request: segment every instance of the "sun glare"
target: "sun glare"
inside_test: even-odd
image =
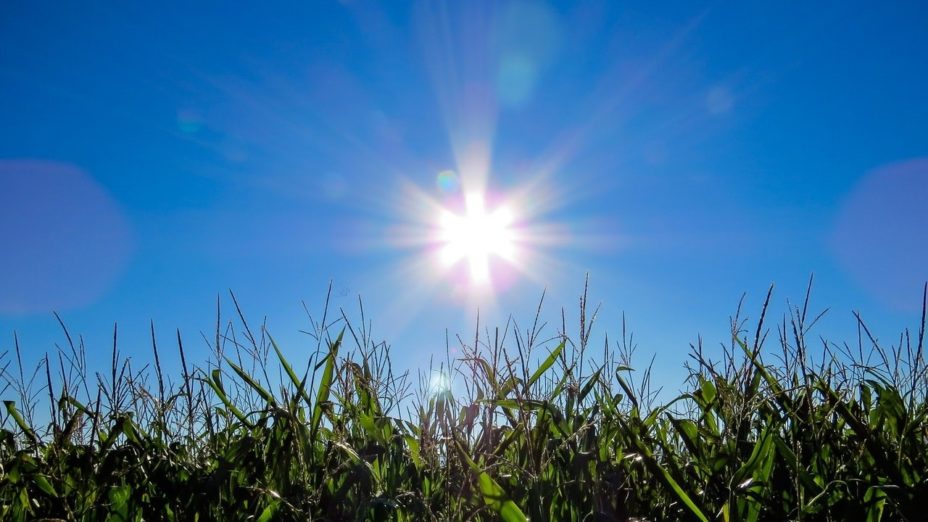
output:
[[[433,371],[429,383],[429,392],[434,396],[439,396],[451,392],[451,379],[446,373],[439,371]]]
[[[488,212],[483,194],[470,193],[465,200],[465,209],[463,214],[456,214],[446,210],[441,211],[440,224],[441,259],[446,266],[451,266],[463,260],[468,263],[472,282],[481,284],[490,281],[490,259],[497,257],[512,263],[515,253],[515,236],[512,226],[514,219],[512,212],[507,206],[500,206]]]

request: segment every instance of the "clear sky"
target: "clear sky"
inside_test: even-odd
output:
[[[147,361],[147,321],[153,320],[165,344],[180,327],[195,361],[207,358],[201,333],[213,329],[217,294],[230,312],[229,288],[255,323],[263,317],[294,359],[309,352],[302,301],[318,315],[331,280],[334,304],[353,313],[360,293],[376,336],[391,344],[400,367],[417,368],[444,351],[445,333],[471,333],[478,308],[487,324],[501,324],[509,313],[527,324],[544,289],[552,336],[563,305],[573,323],[585,274],[591,274],[591,304],[602,303],[599,328],[617,337],[623,310],[644,354],[657,354],[658,371],[677,376],[690,344],[701,333],[709,346],[725,340],[727,320],[745,291],[747,311],[756,316],[769,283],[777,283],[776,303],[800,301],[810,274],[815,273],[814,309],[832,308],[822,328],[838,340],[857,338],[852,311],[859,310],[884,340],[918,324],[922,283],[928,279],[928,14],[925,2],[636,2],[600,1],[377,2],[362,0],[251,5],[197,2],[143,6],[89,2],[43,4],[13,0],[0,7],[0,351],[12,348],[14,330],[32,357],[64,341],[50,312],[56,310],[102,362],[109,354],[113,323],[119,321],[123,352]]]

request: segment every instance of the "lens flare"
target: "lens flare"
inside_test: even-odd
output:
[[[429,391],[432,396],[440,396],[451,392],[451,379],[444,371],[433,371],[429,383]]]
[[[117,201],[88,173],[70,164],[40,160],[0,160],[0,271],[0,320],[5,315],[47,314],[51,310],[76,309],[94,304],[115,284],[131,259],[133,248],[132,226]]]
[[[439,173],[436,178],[436,183],[439,190],[442,194],[450,194],[454,193],[459,189],[460,183],[457,174],[451,170],[446,170]]]

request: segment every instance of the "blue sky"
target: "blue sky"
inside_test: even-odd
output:
[[[858,310],[887,341],[919,320],[921,286],[928,278],[928,70],[928,12],[923,3],[693,2],[377,2],[354,0],[254,6],[163,4],[157,8],[96,3],[48,6],[27,2],[5,3],[0,22],[0,350],[12,348],[14,330],[30,353],[38,354],[64,341],[50,312],[57,309],[74,332],[85,335],[92,359],[108,357],[113,322],[119,322],[123,352],[147,361],[147,322],[153,319],[164,342],[180,327],[197,361],[208,356],[199,333],[212,331],[217,297],[234,291],[253,322],[267,316],[270,329],[295,359],[309,352],[302,300],[318,315],[331,280],[334,305],[355,311],[359,293],[377,336],[391,344],[400,367],[417,368],[444,349],[445,333],[471,333],[478,308],[485,324],[501,324],[510,313],[526,324],[544,289],[552,336],[563,306],[572,322],[586,273],[591,277],[591,303],[602,303],[599,330],[617,335],[623,310],[645,355],[657,354],[658,373],[677,377],[691,341],[701,334],[710,346],[725,340],[727,321],[745,291],[747,312],[758,311],[768,284],[777,283],[776,303],[800,300],[810,273],[816,277],[813,307],[831,309],[821,329],[836,340],[856,338],[852,310]],[[505,207],[510,214],[511,257],[487,248],[488,276],[476,282],[465,258],[440,260],[450,241],[439,214],[464,214],[466,194],[482,195],[488,212]]]

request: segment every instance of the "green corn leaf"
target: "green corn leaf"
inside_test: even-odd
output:
[[[276,500],[271,501],[268,506],[264,509],[256,521],[260,522],[269,522],[274,519],[275,515],[279,509],[281,502],[275,499]]]
[[[865,505],[868,505],[865,521],[867,522],[879,522],[882,517],[885,505],[887,495],[884,489],[876,487],[869,487],[864,496]]]
[[[681,437],[688,450],[693,454],[697,456],[702,454],[702,446],[699,438],[698,427],[692,420],[686,419],[677,420],[679,419],[670,418],[671,423]]]
[[[825,395],[826,399],[835,410],[848,424],[858,437],[862,439],[868,451],[878,465],[889,478],[899,485],[906,484],[904,474],[886,453],[880,441],[876,438],[867,425],[855,416],[848,406],[829,385],[819,378],[818,389]]]
[[[244,413],[233,404],[226,394],[222,385],[221,378],[221,371],[218,369],[214,369],[211,374],[212,379],[200,379],[206,382],[214,392],[228,411],[232,413],[239,421],[250,427],[251,425]]]
[[[645,455],[645,459],[648,463],[652,470],[657,471],[663,482],[673,490],[677,497],[689,510],[696,518],[702,522],[708,522],[708,518],[696,505],[690,497],[680,485],[673,477],[669,471],[658,463],[651,455]]]
[[[775,436],[773,441],[780,455],[780,460],[789,465],[793,473],[796,473],[801,483],[808,491],[812,493],[810,496],[816,496],[822,493],[822,488],[818,485],[804,468],[798,460],[795,453],[781,437]]]
[[[37,443],[38,439],[33,430],[32,430],[16,407],[14,401],[6,400],[4,402],[7,411],[17,425],[22,431],[33,443]]]
[[[705,401],[706,405],[711,404],[717,396],[717,390],[714,384],[710,381],[700,377],[700,388],[703,400]]]
[[[687,508],[693,515],[697,519],[701,522],[707,522],[710,520],[695,503],[690,496],[683,488],[670,471],[658,462],[650,448],[640,439],[635,439],[634,442],[646,466],[661,479],[665,486],[669,487],[677,497]],[[629,426],[626,421],[618,420],[624,429],[628,430]]]
[[[225,357],[226,362],[230,365],[237,375],[259,394],[268,405],[272,407],[276,407],[276,401],[271,393],[266,390],[246,372],[227,357]]]
[[[476,357],[475,360],[482,368],[490,384],[494,391],[498,390],[498,385],[496,379],[495,371],[484,358],[480,357]]]
[[[527,518],[517,505],[510,499],[503,489],[490,475],[485,472],[478,473],[478,482],[481,493],[486,504],[499,515],[502,520],[506,522],[524,522],[528,520]]]
[[[548,356],[536,370],[529,379],[527,387],[530,387],[555,363],[563,350],[565,346],[565,341],[562,341]]]
[[[69,404],[81,412],[88,416],[92,416],[92,412],[83,404],[79,401],[69,395],[62,395],[58,402],[59,409],[64,409],[65,405]]]
[[[738,484],[749,478],[753,478],[756,480],[766,480],[770,477],[759,476],[755,473],[760,465],[766,461],[773,448],[772,435],[767,427],[756,442],[749,458],[734,474],[732,478],[732,484]]]
[[[404,438],[413,462],[417,469],[422,469],[423,463],[421,458],[419,441],[414,437],[408,435],[404,437]]]
[[[502,487],[471,458],[462,446],[460,441],[456,437],[453,444],[460,456],[477,476],[479,489],[486,505],[499,515],[504,522],[527,522],[527,518],[518,506],[511,500]]]
[[[548,401],[524,399],[525,400],[509,399],[501,399],[503,400],[484,401],[490,404],[507,409],[516,410],[537,411],[547,415],[553,421],[553,425],[562,435],[566,435],[561,425],[560,425],[564,419],[564,415],[555,405]]]
[[[35,484],[44,492],[54,498],[58,498],[58,495],[55,489],[49,481],[45,475],[39,474],[33,477]]]
[[[339,334],[335,341],[331,342],[329,348],[329,352],[326,357],[325,364],[317,392],[316,401],[314,405],[311,420],[311,437],[314,441],[321,422],[323,411],[323,404],[329,400],[331,385],[333,380],[338,351],[342,341],[344,333],[344,327]]]
[[[605,366],[601,366],[590,378],[581,390],[579,396],[579,401],[583,401],[587,396],[593,388],[594,385],[599,382],[600,375],[603,370]]]
[[[305,390],[305,380],[299,378],[293,369],[291,365],[284,356],[281,351],[275,340],[268,334],[271,343],[282,366],[296,389],[297,396],[301,398],[306,404],[308,408],[312,406],[310,397]]]
[[[129,503],[131,496],[131,485],[122,485],[113,487],[109,491],[108,496],[110,503],[110,509],[112,514],[118,515],[118,520],[129,520]]]

